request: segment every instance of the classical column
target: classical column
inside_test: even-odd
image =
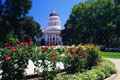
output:
[[[45,32],[45,41],[47,41],[47,34]]]
[[[50,33],[49,35],[49,42],[50,40]]]
[[[53,40],[53,34],[51,34],[52,42]]]
[[[45,34],[45,45],[47,45],[48,38],[48,34],[46,32]]]
[[[57,38],[57,37],[55,32],[55,42]]]

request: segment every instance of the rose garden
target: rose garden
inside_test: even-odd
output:
[[[75,0],[69,0],[69,4],[67,0],[0,0],[0,80],[120,80],[120,0]],[[43,31],[41,28],[41,24],[43,24],[44,20],[49,13],[46,11],[50,11],[51,6],[54,6],[53,11],[48,17],[47,28],[43,29],[46,27],[42,25]],[[55,7],[57,11],[56,13]],[[59,16],[57,12],[60,14]]]
[[[80,43],[79,45],[75,46],[76,45],[68,46],[54,46],[53,42],[51,45],[47,46],[35,47],[37,46],[33,43],[32,39],[29,39],[29,42],[16,42],[9,44],[11,43],[5,43],[5,48],[2,48],[0,51],[1,59],[0,57],[2,74],[2,79],[7,80],[19,80],[26,79],[26,75],[28,75],[29,74],[25,74],[25,69],[28,68],[28,61],[31,60],[35,66],[34,72],[36,73],[33,73],[39,76],[36,78],[43,80],[66,80],[101,80],[111,76],[112,74],[116,73],[116,70],[114,64],[110,62],[111,61],[105,59],[101,56],[101,52],[99,48],[99,46],[95,46],[91,44],[84,44]],[[63,65],[63,69],[61,69],[61,65],[56,65],[59,64],[62,63]]]

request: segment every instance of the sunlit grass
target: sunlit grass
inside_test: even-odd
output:
[[[111,58],[120,59],[120,52],[101,52],[101,55],[107,58]]]

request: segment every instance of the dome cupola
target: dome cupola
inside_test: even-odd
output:
[[[57,16],[59,15],[55,12],[55,8],[53,8],[53,12],[48,16]]]
[[[53,11],[49,16],[47,29],[53,29],[51,28],[61,29],[61,22],[58,15],[55,11],[55,8],[53,8]]]

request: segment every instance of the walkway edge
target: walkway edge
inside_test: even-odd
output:
[[[110,77],[104,80],[120,80],[120,59],[118,59],[106,58],[107,59],[111,61],[111,62],[115,64],[115,67],[117,71],[116,74],[114,74]]]

